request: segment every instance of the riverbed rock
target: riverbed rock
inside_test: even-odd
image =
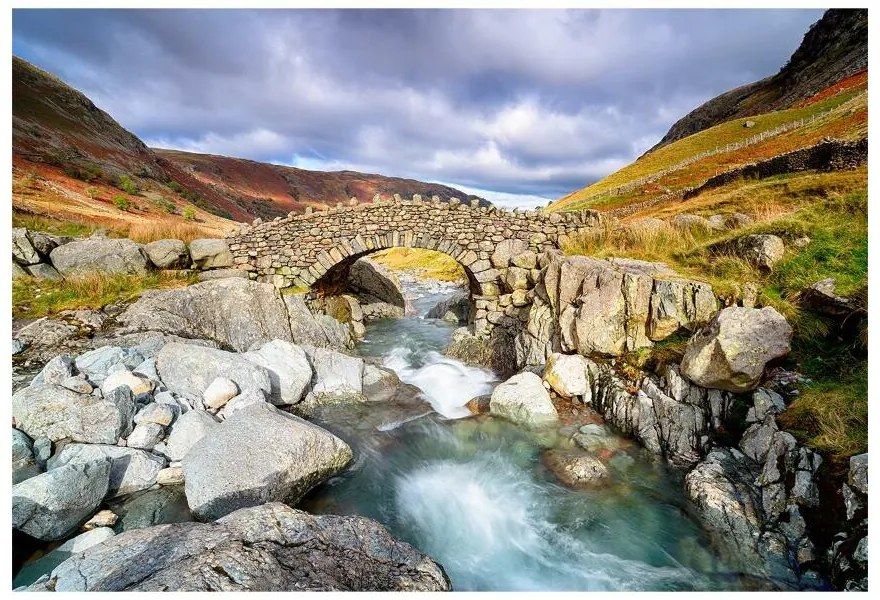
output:
[[[606,483],[609,478],[609,473],[607,468],[598,458],[582,452],[576,452],[551,450],[544,453],[543,458],[544,463],[553,474],[564,484],[571,487],[590,487]]]
[[[485,394],[473,398],[466,403],[466,408],[474,415],[489,414],[490,412],[491,395]]]
[[[439,302],[425,314],[425,318],[434,318],[443,320],[454,323],[467,323],[470,309],[470,301],[468,292],[458,292]]]
[[[239,394],[239,389],[235,382],[226,377],[216,377],[202,393],[203,404],[209,409],[219,409],[235,396]]]
[[[408,544],[393,538],[384,527],[372,520],[356,516],[311,515],[278,503],[270,503],[257,507],[241,509],[212,524],[184,523],[158,526],[126,532],[72,557],[55,569],[48,580],[31,586],[30,590],[82,591],[164,590],[187,591],[339,591],[442,591],[450,589],[449,581],[441,566]],[[139,556],[137,561],[127,560],[132,556]]]
[[[304,348],[312,368],[313,374],[311,393],[318,395],[327,395],[357,393],[361,394],[363,390],[364,363],[363,359],[325,348]]]
[[[284,302],[279,292],[272,285],[241,279],[221,279],[196,284],[180,289],[147,291],[116,319],[123,325],[122,333],[141,331],[158,331],[182,337],[212,340],[224,347],[243,352],[275,339],[291,341],[290,324]]]
[[[272,403],[276,405],[288,405],[298,403],[302,398],[312,379],[312,369],[306,354],[303,349],[284,340],[273,340],[243,355],[249,361],[266,369],[269,375],[272,389],[269,396]]]
[[[773,267],[784,255],[785,248],[783,240],[776,235],[764,234],[755,234],[742,237],[737,242],[737,248],[740,256],[762,270],[771,271]]]
[[[130,370],[141,364],[145,358],[136,348],[125,348],[117,346],[103,346],[76,356],[75,365],[77,369],[88,377],[89,381],[96,385],[101,386],[112,371],[120,364]]]
[[[298,294],[284,294],[283,299],[288,315],[291,339],[295,344],[340,349],[349,348],[353,344],[349,327],[326,315],[321,314],[316,315],[311,312],[305,303],[303,296]]]
[[[145,244],[144,251],[151,262],[157,269],[184,269],[189,267],[190,259],[186,245],[183,241],[176,239],[164,239],[155,241]]]
[[[173,425],[167,443],[166,454],[171,461],[179,461],[183,459],[192,447],[219,424],[216,418],[208,412],[201,410],[192,410],[180,416]]]
[[[570,355],[555,353],[548,357],[543,375],[543,379],[549,384],[551,389],[561,396],[567,398],[589,396],[590,387],[588,379],[588,373],[593,366],[592,362],[578,354]],[[589,403],[589,397],[584,400]]]
[[[388,303],[401,308],[405,307],[405,300],[401,283],[396,274],[386,267],[368,258],[360,258],[350,267],[347,285],[349,290],[368,299],[368,301],[376,301]]]
[[[220,268],[228,268],[233,266],[233,258],[227,243],[224,239],[214,239],[206,238],[204,239],[196,239],[190,242],[189,250],[189,254],[195,267],[202,270],[206,270]]]
[[[119,370],[108,374],[101,385],[101,392],[106,395],[121,386],[127,386],[135,397],[150,393],[153,388],[153,384],[147,377],[140,377],[127,370]]]
[[[109,483],[110,461],[105,459],[85,464],[70,464],[47,472],[14,485],[12,489],[12,524],[15,528],[41,540],[56,540],[64,537],[73,531],[94,512],[106,495]]]
[[[100,272],[111,274],[123,274],[144,275],[149,272],[151,265],[142,245],[127,239],[93,238],[75,241],[56,247],[50,255],[52,265],[65,277],[77,274]]]
[[[760,381],[767,363],[790,353],[792,329],[783,316],[770,306],[759,309],[740,307],[729,307],[720,311],[710,323],[691,338],[687,346],[681,365],[682,373],[695,383],[704,387],[721,389],[733,392],[743,392],[755,389]]]
[[[507,419],[515,423],[529,427],[540,426],[555,423],[558,419],[558,414],[540,377],[530,372],[524,372],[514,376],[497,386],[491,395],[490,406],[490,414]]]
[[[12,412],[19,428],[33,438],[46,437],[54,442],[66,438],[80,442],[98,444],[114,443],[128,433],[135,410],[133,402],[117,401],[117,397],[99,398],[90,394],[80,394],[59,386],[51,385],[35,385],[23,389],[12,396]]]
[[[30,438],[23,432],[13,428],[12,431],[12,484],[14,485],[32,477],[39,475],[41,471],[33,452],[33,444]]]
[[[156,402],[151,402],[138,411],[134,418],[134,424],[153,423],[162,426],[167,426],[171,425],[175,417],[176,413],[173,407],[178,405]]]
[[[400,378],[393,370],[371,364],[365,363],[362,378],[362,389],[363,393],[370,401],[379,402],[388,401],[395,397],[397,391],[401,383]]]
[[[80,534],[62,544],[47,554],[34,561],[25,564],[13,579],[12,584],[13,588],[30,585],[42,576],[50,574],[53,569],[72,556],[109,539],[115,535],[113,529],[106,527],[98,527]]]
[[[163,439],[165,432],[165,428],[161,425],[154,423],[142,423],[135,426],[133,430],[126,439],[126,445],[131,448],[136,448],[144,450],[151,450]]]
[[[295,503],[311,488],[345,467],[352,458],[351,449],[341,440],[318,426],[278,410],[267,404],[257,404],[245,408],[228,417],[219,427],[213,428],[183,458],[187,501],[194,514],[201,519],[217,519],[240,508],[276,501]]]
[[[157,356],[157,369],[162,380],[169,390],[192,401],[200,401],[207,388],[217,377],[224,377],[234,381],[241,392],[252,389],[259,389],[270,395],[272,390],[270,375],[266,369],[247,360],[243,355],[216,349],[173,342],[165,345]]]
[[[109,483],[107,493],[112,497],[119,497],[149,488],[156,483],[157,474],[165,467],[166,461],[160,457],[143,450],[112,445],[70,443],[64,446],[61,452],[50,458],[47,465],[49,471],[71,464],[87,464],[104,460],[110,460]]]

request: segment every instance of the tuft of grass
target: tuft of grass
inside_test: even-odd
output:
[[[86,195],[91,199],[95,199],[99,198],[99,189],[93,186],[88,186],[85,190]]]
[[[422,278],[456,282],[467,280],[464,271],[460,264],[453,258],[441,252],[416,248],[408,248],[404,247],[384,250],[371,255],[370,258],[390,269],[404,271]]]
[[[13,227],[24,227],[30,230],[40,231],[63,237],[86,237],[90,235],[95,231],[102,228],[90,223],[72,220],[61,220],[34,214],[13,211],[12,220]]]
[[[188,221],[192,221],[195,220],[196,214],[195,210],[192,206],[188,206],[183,209],[182,214],[183,218]]]
[[[190,244],[193,239],[218,237],[216,232],[193,223],[177,222],[158,222],[147,221],[134,224],[119,232],[123,237],[127,237],[139,243],[147,243],[162,239],[178,239]]]
[[[59,281],[54,281],[22,277],[12,281],[13,318],[36,318],[56,314],[61,311],[87,308],[96,310],[112,304],[134,300],[146,290],[153,289],[168,289],[182,287],[197,282],[195,275],[157,272],[142,275],[92,273],[68,277]]]

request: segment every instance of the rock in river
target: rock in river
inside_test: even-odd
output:
[[[519,424],[527,426],[538,426],[556,422],[558,415],[547,391],[544,387],[540,377],[530,372],[523,372],[512,377],[496,387],[492,394],[490,402],[490,414],[502,417]]]

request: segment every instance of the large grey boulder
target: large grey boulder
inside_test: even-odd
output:
[[[239,510],[214,523],[179,523],[128,531],[72,557],[57,567],[48,579],[28,588],[35,591],[170,591],[401,591],[446,591],[450,585],[442,567],[407,543],[395,539],[378,522],[359,516],[310,515],[277,502]]]
[[[185,457],[189,450],[219,424],[216,418],[208,412],[200,410],[192,410],[180,416],[173,425],[166,446],[166,454],[171,461],[180,461]]]
[[[12,431],[12,483],[13,485],[40,474],[41,470],[35,458],[31,439],[23,432],[13,428]]]
[[[159,269],[182,269],[188,267],[190,258],[186,245],[183,241],[175,239],[164,239],[148,243],[144,246],[144,250],[151,263]]]
[[[233,266],[233,258],[227,243],[224,239],[195,239],[190,244],[189,251],[193,264],[198,268],[204,270],[219,268],[227,268]]]
[[[75,365],[77,370],[87,376],[89,380],[96,385],[100,386],[113,370],[120,364],[131,370],[143,363],[144,357],[137,349],[114,346],[103,346],[79,355],[75,360]]]
[[[371,302],[380,301],[400,307],[405,307],[405,300],[401,283],[397,276],[390,270],[384,266],[368,258],[362,258],[353,263],[350,269],[347,284],[349,290],[359,295],[363,296]]]
[[[312,392],[316,394],[359,393],[363,392],[363,385],[364,363],[363,359],[325,348],[308,348],[306,353],[313,370],[313,379]]]
[[[85,464],[105,460],[110,460],[110,468],[108,494],[112,497],[123,496],[149,488],[155,484],[158,472],[165,466],[166,462],[163,458],[143,450],[113,445],[86,444],[72,443],[64,446],[61,452],[50,458],[47,465],[49,471],[71,464]]]
[[[127,239],[91,238],[75,241],[59,246],[51,251],[50,257],[53,265],[62,275],[67,276],[79,273],[101,272],[112,274],[127,274],[144,275],[149,272],[151,266],[142,245]]]
[[[350,328],[327,315],[320,314],[316,315],[311,312],[305,303],[303,296],[298,294],[284,294],[283,299],[288,315],[292,341],[296,344],[339,349],[349,348],[352,344]]]
[[[711,322],[693,336],[688,343],[681,365],[681,372],[695,383],[704,387],[721,389],[733,392],[743,392],[755,389],[758,385],[768,362],[786,356],[790,351],[792,329],[783,316],[771,306],[760,309],[740,307],[729,307],[720,311]]]
[[[785,247],[782,239],[775,235],[767,234],[755,234],[742,237],[737,242],[737,249],[741,257],[753,264],[762,270],[768,271],[772,270],[773,266],[784,256]]]
[[[90,394],[80,394],[59,386],[51,385],[35,385],[23,389],[12,396],[12,413],[20,429],[32,438],[45,437],[54,442],[66,438],[80,442],[95,444],[114,444],[130,430],[135,408],[130,396],[99,398]]]
[[[164,486],[146,491],[126,499],[121,503],[114,505],[114,511],[118,512],[119,522],[117,529],[121,532],[166,524],[194,521],[187,504],[184,490],[182,484],[173,486]]]
[[[555,423],[558,419],[558,414],[540,377],[530,372],[524,372],[514,376],[497,386],[492,394],[490,402],[490,414],[504,418],[518,424],[530,427]]]
[[[70,464],[29,479],[12,486],[12,524],[14,528],[42,540],[56,540],[64,537],[74,530],[94,512],[107,494],[111,464],[107,459],[85,464]]]
[[[563,451],[551,450],[543,454],[543,462],[554,475],[567,486],[577,488],[595,486],[607,482],[609,478],[609,473],[607,468],[598,458],[586,453],[575,451]]]
[[[268,404],[254,404],[232,414],[218,427],[212,429],[182,458],[187,501],[194,514],[200,519],[215,520],[240,508],[276,501],[294,504],[311,488],[344,468],[352,458],[352,451],[345,442],[318,426],[276,409]]]
[[[165,345],[159,352],[156,359],[157,370],[165,386],[171,391],[192,401],[201,401],[205,391],[216,378],[225,377],[235,382],[240,390],[259,389],[270,395],[272,391],[271,379],[267,370],[251,362],[241,354],[205,347],[174,342]]]
[[[30,585],[44,575],[49,575],[53,569],[72,556],[103,542],[116,534],[110,527],[99,527],[81,534],[65,542],[47,554],[34,561],[25,564],[15,576],[12,582],[13,589],[18,587]]]
[[[157,331],[182,337],[211,340],[224,347],[243,352],[274,339],[291,340],[288,314],[280,294],[273,285],[233,278],[209,281],[178,289],[146,292],[141,298],[126,309],[117,319],[123,326],[122,332]]]
[[[30,232],[24,228],[12,228],[12,257],[14,262],[23,266],[32,265],[40,262],[40,257],[32,242]]]
[[[301,400],[312,379],[312,369],[306,354],[303,349],[283,340],[273,340],[252,351],[248,352],[243,355],[249,361],[266,369],[269,375],[272,389],[270,399],[273,404],[280,405],[295,404]]]
[[[564,398],[582,397],[587,396],[584,401],[589,401],[590,385],[589,375],[594,366],[592,362],[578,354],[567,355],[553,352],[547,359],[543,375],[543,379],[549,384],[551,389]]]

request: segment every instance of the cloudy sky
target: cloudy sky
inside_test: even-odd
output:
[[[325,10],[321,11],[167,10],[14,10],[12,51],[72,84],[149,145],[241,157],[320,170],[349,169],[444,182],[507,204],[544,204],[624,166],[659,140],[674,121],[716,94],[776,72],[796,48],[809,25],[821,16],[821,10],[578,10]]]

